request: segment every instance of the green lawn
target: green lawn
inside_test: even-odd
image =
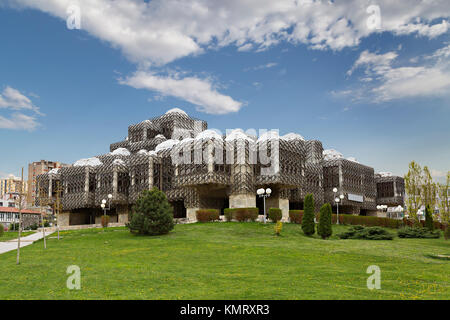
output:
[[[48,239],[46,251],[41,240],[21,250],[21,265],[15,266],[16,251],[0,255],[0,299],[450,299],[450,261],[428,258],[428,254],[450,254],[450,242],[443,239],[395,239],[391,241],[339,240],[334,236],[328,241],[304,236],[299,225],[284,224],[281,237],[274,236],[273,224],[247,223],[207,223],[202,224],[177,225],[169,235],[154,237],[134,236],[123,228],[108,228],[105,233],[100,229],[61,232],[62,240]],[[78,265],[81,269],[81,290],[67,290],[66,285],[66,268],[70,265]],[[366,286],[367,277],[366,270],[371,264],[381,267],[381,290],[369,290]],[[345,226],[334,226],[334,233],[345,230]]]
[[[18,232],[14,231],[9,232],[8,230],[8,232],[4,232],[2,236],[0,236],[0,242],[5,241],[16,239],[18,238]],[[24,237],[26,236],[34,233],[34,231],[26,231],[21,233],[21,236]]]

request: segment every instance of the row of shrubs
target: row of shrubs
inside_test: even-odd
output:
[[[360,225],[369,227],[374,226],[393,228],[398,229],[406,226],[410,227],[414,227],[416,223],[414,220],[403,219],[403,220],[380,217],[370,216],[363,216],[344,214],[339,214],[339,223],[345,225]],[[301,224],[304,212],[303,210],[289,210],[289,222],[294,223]],[[445,230],[446,226],[442,223],[434,221],[434,229]],[[332,222],[335,224],[337,220],[337,215],[332,213]],[[320,213],[316,213],[315,215],[317,222],[319,219]],[[420,221],[421,227],[425,227],[425,221]]]
[[[228,208],[224,209],[224,214],[226,221],[236,220],[240,222],[249,221],[255,221],[258,217],[259,213],[259,209],[251,207],[252,208]],[[210,222],[219,220],[220,214],[219,209],[201,209],[196,211],[197,221],[202,222]],[[282,219],[282,210],[278,208],[270,208],[269,210],[268,217],[275,223]]]

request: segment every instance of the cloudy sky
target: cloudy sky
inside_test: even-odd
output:
[[[363,1],[263,0],[151,0],[1,0],[0,5],[0,134],[1,142],[0,175],[19,174],[20,168],[30,162],[44,159],[71,163],[79,159],[108,152],[110,143],[125,139],[128,125],[164,113],[168,108],[178,107],[195,117],[207,120],[210,127],[225,131],[232,128],[279,129],[280,133],[297,132],[306,138],[322,140],[325,148],[333,148],[381,171],[404,175],[411,159],[430,167],[438,180],[450,167],[450,4],[448,0]]]

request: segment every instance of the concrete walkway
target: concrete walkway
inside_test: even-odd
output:
[[[21,237],[21,241],[20,246],[22,248],[26,246],[30,245],[36,241],[43,238],[43,234],[42,231],[23,237]],[[9,240],[4,242],[0,242],[0,254],[15,250],[17,249],[18,245],[18,240],[16,239],[12,239],[14,240]],[[45,231],[45,236],[47,237],[55,231],[53,230],[48,231],[50,232]]]

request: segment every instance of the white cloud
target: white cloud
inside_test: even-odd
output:
[[[346,74],[352,75],[355,70],[359,68],[364,68],[364,75],[359,79],[363,85],[358,88],[339,92],[343,95],[350,95],[354,97],[366,99],[372,99],[376,102],[385,101],[396,99],[417,97],[440,96],[448,95],[450,92],[450,62],[448,58],[450,54],[450,44],[436,51],[430,55],[422,57],[423,65],[415,66],[403,65],[405,66],[396,66],[395,63],[398,56],[397,52],[388,52],[384,54],[371,53],[367,50],[362,52],[352,67]],[[366,79],[374,80],[368,84]]]
[[[368,28],[367,22],[370,16],[366,10],[370,2],[357,0],[339,1],[301,0],[192,0],[188,1],[170,0],[154,0],[147,2],[140,0],[76,0],[10,0],[9,3],[42,11],[65,20],[67,8],[74,3],[79,5],[81,12],[81,26],[85,31],[119,49],[131,61],[139,64],[139,69],[161,67],[180,58],[198,55],[208,50],[233,45],[240,51],[264,50],[281,42],[302,43],[314,49],[323,50],[337,50],[358,45],[362,39],[373,33],[388,32],[399,35],[411,34],[432,38],[448,32],[448,19],[450,15],[450,7],[447,0],[405,0],[400,2],[389,0],[377,0],[381,14],[381,30]],[[171,83],[178,86],[193,80],[189,78],[183,81],[161,77],[158,82]],[[209,81],[195,78],[196,81],[208,85]],[[236,108],[236,101],[234,107],[221,110],[220,114]],[[211,110],[217,107],[201,106],[200,109]],[[176,87],[172,90],[164,90],[168,93],[180,91]],[[157,77],[154,72],[151,78],[157,82]],[[226,98],[215,91],[210,91],[221,97]],[[198,102],[206,99],[194,99]],[[178,95],[183,100],[185,95]]]
[[[0,109],[5,108],[3,109],[22,110],[31,110],[39,114],[39,108],[33,105],[30,99],[24,95],[18,90],[11,87],[7,86],[0,95]]]
[[[0,115],[0,129],[26,130],[31,131],[32,131],[39,125],[35,117],[26,115],[21,113],[15,113],[10,117],[4,117]]]
[[[81,10],[81,27],[94,36],[106,41],[122,50],[128,58],[136,62],[145,61],[158,64],[165,64],[179,58],[200,53],[211,45],[224,46],[233,44],[242,50],[263,49],[282,41],[301,42],[319,49],[329,48],[339,50],[345,47],[357,45],[361,39],[375,32],[388,31],[397,34],[415,34],[432,38],[448,31],[448,24],[445,19],[450,17],[450,8],[447,0],[405,0],[400,3],[389,0],[379,0],[382,26],[381,30],[367,28],[367,21],[370,15],[366,11],[369,3],[358,0],[339,1],[285,0],[192,0],[188,1],[170,0],[153,0],[148,3],[140,0],[76,0],[11,0],[10,2],[44,11],[65,20],[67,7],[77,2]],[[431,23],[440,18],[439,23]]]
[[[9,86],[7,86],[0,95],[0,109],[4,109],[8,111],[12,111],[14,113],[4,116],[0,114],[0,129],[7,129],[24,130],[33,131],[38,125],[35,116],[28,116],[22,112],[31,111],[35,114],[42,115],[38,108],[32,103],[31,99],[24,95],[20,91]]]
[[[177,75],[173,76],[158,76],[152,73],[143,71],[138,71],[131,76],[120,80],[120,84],[124,84],[139,89],[145,89],[157,91],[162,95],[168,95],[183,99],[197,106],[197,110],[212,114],[223,114],[231,112],[235,112],[239,110],[243,104],[234,100],[230,97],[219,93],[216,89],[211,80],[207,79],[201,79],[194,77],[190,77],[178,78]]]
[[[274,62],[270,62],[265,64],[264,64],[249,68],[244,69],[244,71],[254,70],[255,71],[259,70],[266,69],[274,67],[278,65],[278,63]]]

